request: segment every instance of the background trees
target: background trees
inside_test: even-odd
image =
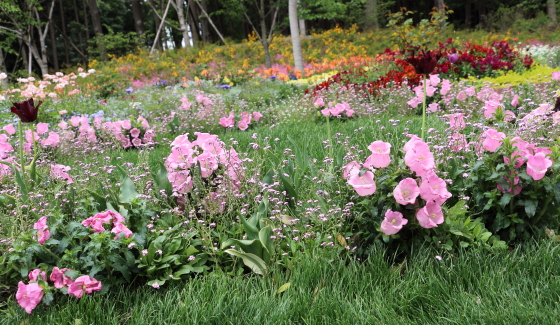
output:
[[[443,0],[216,0],[212,1],[204,0],[0,0],[0,71],[6,71],[12,77],[27,75],[31,72],[38,75],[56,71],[80,64],[85,67],[92,59],[105,60],[111,55],[123,55],[141,47],[148,48],[154,45],[157,50],[195,46],[202,46],[206,43],[232,43],[246,38],[248,34],[255,32],[266,54],[271,34],[289,35],[297,30],[303,36],[309,31],[325,30],[339,25],[346,28],[356,23],[361,29],[373,29],[382,28],[387,24],[386,14],[404,7],[415,12],[414,21],[426,18],[433,7],[443,7]],[[557,27],[557,16],[558,0],[447,0],[444,4],[455,12],[449,17],[449,22],[454,28],[506,30],[515,25],[521,28],[530,29],[539,26]],[[298,29],[289,19],[288,3],[297,6]],[[161,32],[156,38],[157,30],[161,23],[163,14],[168,4],[170,4]],[[266,56],[265,64],[271,65],[270,56]]]

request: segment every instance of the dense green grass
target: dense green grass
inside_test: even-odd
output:
[[[444,256],[442,262],[436,259],[437,252],[422,246],[408,260],[396,266],[388,262],[381,250],[367,261],[359,262],[322,252],[298,261],[290,272],[278,268],[263,278],[252,274],[232,277],[217,271],[168,288],[156,290],[148,287],[115,289],[105,295],[86,296],[79,301],[73,298],[59,299],[50,309],[41,304],[29,317],[11,298],[0,323],[5,324],[378,324],[557,324],[560,319],[560,266],[557,243],[541,241],[510,251],[479,253],[472,250]],[[277,294],[278,287],[288,281],[292,285],[283,293]]]

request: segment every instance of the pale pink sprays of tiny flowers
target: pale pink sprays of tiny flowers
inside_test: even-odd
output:
[[[552,166],[553,162],[544,152],[539,152],[534,155],[527,155],[527,174],[533,178],[534,180],[538,180],[542,179],[545,175],[548,169]]]
[[[373,142],[367,147],[371,151],[371,155],[365,160],[364,167],[369,168],[384,168],[388,166],[391,161],[390,154],[391,144],[389,143],[378,140],[378,141]]]
[[[426,228],[433,228],[438,226],[436,225],[443,223],[444,219],[442,211],[441,206],[434,202],[428,202],[425,207],[422,208],[417,211],[416,217],[421,227]]]
[[[66,271],[72,270],[67,268],[59,269],[58,267],[54,267],[52,271],[50,276],[50,280],[55,283],[54,284],[55,288],[60,289],[69,286],[73,282],[72,278],[64,274],[65,270]]]
[[[38,230],[37,231],[37,235],[38,243],[42,245],[47,240],[50,238],[50,230],[48,229],[47,222],[47,217],[41,217],[34,225],[34,229]]]
[[[417,198],[420,193],[420,189],[417,184],[415,179],[410,178],[406,178],[402,180],[398,184],[393,191],[393,196],[397,203],[404,205],[410,204],[414,204]]]
[[[363,196],[372,195],[376,190],[376,185],[374,181],[374,175],[371,171],[367,171],[362,175],[360,177],[359,173],[351,176],[348,179],[348,184],[352,186],[359,196]]]
[[[56,179],[62,179],[66,180],[68,184],[72,184],[73,183],[73,179],[71,178],[67,172],[72,169],[68,166],[58,164],[54,165],[50,165],[51,169],[50,173],[50,177]]]
[[[31,283],[27,285],[20,281],[18,284],[18,289],[16,293],[16,299],[18,303],[26,312],[26,313],[31,314],[33,309],[40,303],[44,294],[43,289],[39,284],[35,283]]]
[[[348,179],[348,178],[359,174],[360,170],[361,167],[359,163],[355,161],[352,161],[343,167],[343,177],[344,179]]]
[[[448,199],[453,195],[447,190],[445,181],[436,175],[434,171],[428,171],[426,175],[422,178],[422,182],[419,188],[421,198],[428,202],[432,201],[440,205],[441,205]]]
[[[451,147],[451,151],[458,152],[468,147],[468,143],[467,143],[465,135],[464,135],[460,133],[456,132],[452,134],[450,143]]]
[[[393,235],[400,231],[404,225],[408,224],[408,220],[403,217],[402,213],[393,211],[389,208],[385,214],[385,217],[381,224],[380,230],[386,235]]]
[[[501,146],[502,142],[502,140],[506,137],[505,134],[494,129],[489,129],[484,132],[485,138],[483,142],[483,148],[491,152],[496,152],[497,148]]]
[[[100,291],[102,288],[102,283],[99,281],[86,275],[77,278],[68,288],[68,294],[73,294],[77,298],[81,298],[84,293],[90,294],[94,291]]]
[[[41,277],[43,281],[47,281],[46,272],[39,269],[35,269],[29,273],[28,276],[29,280],[32,281],[38,281],[39,279],[39,277]]]

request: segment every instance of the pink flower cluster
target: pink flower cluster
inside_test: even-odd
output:
[[[69,175],[67,172],[72,169],[68,166],[67,166],[59,164],[53,165],[51,163],[50,168],[51,166],[50,176],[51,178],[64,180],[69,184],[73,184],[73,180]]]
[[[389,143],[381,141],[374,141],[367,147],[371,152],[371,154],[363,164],[353,161],[348,164],[344,167],[343,174],[344,178],[347,179],[347,183],[353,187],[360,196],[372,195],[376,190],[376,185],[374,179],[374,168],[385,168],[391,163],[390,152],[391,146]],[[361,171],[361,165],[367,169],[364,173]]]
[[[110,133],[121,143],[123,148],[138,147],[147,144],[153,143],[154,133],[146,119],[140,115],[133,123],[129,120],[121,120],[114,122],[107,122],[103,123],[102,127],[105,132]]]
[[[512,144],[515,149],[510,157],[503,157],[505,163],[509,164],[512,161],[516,162],[513,167],[517,169],[521,167],[527,162],[526,169],[527,174],[532,177],[535,181],[543,178],[549,168],[553,165],[553,161],[549,156],[552,152],[550,149],[536,146],[536,144],[532,144],[525,141],[519,137],[515,137],[511,139]],[[506,137],[505,134],[494,129],[489,129],[484,132],[483,148],[490,152],[494,152],[502,145],[503,141]],[[510,179],[504,177],[508,183],[508,189],[506,192],[498,183],[497,188],[504,193],[507,192],[516,195],[521,192],[523,186],[519,185],[519,176],[515,175],[512,185]]]
[[[339,103],[329,102],[327,107],[324,108],[320,111],[323,116],[341,117],[343,113],[347,117],[351,117],[354,115],[355,111],[351,109],[349,104],[346,102]],[[316,107],[320,108],[326,106],[322,98],[318,98],[314,103]]]
[[[64,89],[68,90],[67,95],[72,95],[81,93],[75,80],[79,77],[84,78],[96,71],[91,69],[86,72],[80,67],[78,70],[78,75],[71,73],[65,76],[62,72],[58,72],[52,75],[46,74],[42,80],[37,81],[34,77],[22,78],[18,78],[17,81],[22,84],[19,88],[15,88],[5,92],[7,94],[7,98],[14,98],[16,93],[20,93],[19,96],[23,98],[33,97],[36,98],[44,98],[48,97],[56,99],[60,93],[63,93]]]
[[[450,91],[451,87],[451,83],[448,79],[441,80],[438,74],[434,74],[429,76],[429,78],[426,82],[426,96],[431,97],[435,94],[438,89],[437,87],[440,86],[439,91],[441,95],[446,95]],[[424,87],[423,82],[420,85],[413,88],[414,93],[417,95],[406,103],[413,108],[417,108],[419,104],[423,103],[424,97]],[[439,104],[434,102],[428,105],[427,111],[432,112],[436,112],[439,108]]]
[[[73,116],[69,119],[70,125],[63,119],[58,125],[63,131],[60,132],[61,137],[70,143],[78,142],[83,143],[93,143],[97,142],[97,138],[95,128],[100,128],[102,120],[101,117],[95,117],[93,120],[93,126],[89,124],[91,120],[87,117],[82,115],[83,116]]]
[[[237,124],[238,128],[243,131],[248,129],[250,124],[253,120],[257,122],[264,116],[259,112],[252,112],[254,113],[246,112],[240,113],[240,118]],[[224,117],[220,118],[219,123],[222,126],[226,128],[233,128],[235,125],[235,115],[232,110],[229,115]]]
[[[219,168],[222,168],[225,176],[229,179],[234,187],[238,188],[240,184],[239,180],[242,176],[242,163],[238,156],[237,152],[232,148],[226,151],[224,142],[219,140],[217,135],[206,133],[195,132],[197,139],[192,142],[189,141],[188,134],[178,136],[171,144],[171,153],[166,159],[165,163],[168,173],[168,178],[172,185],[173,191],[179,194],[187,194],[193,189],[193,168],[200,167],[201,178],[208,178],[214,174]]]
[[[68,294],[72,294],[77,298],[81,298],[84,293],[90,294],[94,291],[100,291],[102,287],[101,282],[86,275],[78,277],[74,280],[63,273],[71,270],[67,268],[60,269],[57,267],[53,267],[49,280],[54,283],[54,287],[57,289],[68,288]],[[16,293],[16,299],[19,305],[29,314],[31,314],[33,309],[40,303],[44,295],[44,287],[38,281],[47,282],[46,272],[39,269],[32,270],[28,275],[30,282],[26,285],[21,280],[18,284],[18,289]]]
[[[444,219],[441,206],[452,194],[447,190],[445,181],[436,175],[434,157],[426,143],[416,135],[412,135],[410,140],[404,146],[405,155],[404,162],[420,178],[420,187],[417,180],[410,178],[406,178],[400,181],[393,191],[393,196],[398,204],[405,205],[418,205],[417,199],[419,197],[426,202],[425,206],[417,210],[416,218],[422,228],[432,228],[443,223]],[[372,153],[362,165],[355,161],[351,162],[344,167],[343,174],[349,185],[353,186],[357,193],[362,196],[373,194],[376,190],[373,172],[375,168],[386,168],[390,163],[390,144],[380,141],[375,141],[367,147]],[[381,231],[387,235],[394,235],[409,221],[399,212],[388,209],[381,224]],[[367,168],[365,172],[361,170],[361,166]]]
[[[42,217],[34,224],[33,229],[37,230],[37,235],[38,243],[42,245],[47,240],[50,238],[50,231],[48,228],[47,224],[48,220],[47,217]]]
[[[25,137],[26,143],[24,143],[24,150],[27,152],[32,152],[33,148],[33,143],[37,141],[39,145],[44,148],[48,148],[57,147],[60,142],[60,136],[55,132],[49,132],[49,125],[46,123],[38,123],[36,128],[36,132],[33,132],[29,129],[25,131]]]
[[[115,234],[114,239],[118,239],[121,232],[125,238],[129,238],[133,235],[132,231],[126,227],[125,223],[125,218],[121,215],[119,213],[108,210],[102,213],[98,213],[82,222],[83,226],[90,228],[95,232],[100,233],[106,230],[105,229],[102,224],[108,224],[113,223],[113,227],[111,232]]]

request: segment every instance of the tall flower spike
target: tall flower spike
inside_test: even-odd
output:
[[[25,123],[34,122],[37,118],[38,111],[39,107],[42,103],[42,101],[37,102],[39,103],[35,107],[33,98],[24,101],[13,103],[14,106],[11,107],[11,112],[15,114],[20,118],[21,122]]]
[[[426,51],[422,50],[419,57],[414,56],[414,52],[413,54],[405,60],[413,66],[417,74],[428,75],[432,73],[436,66],[438,61],[441,57],[441,53],[434,51]]]

